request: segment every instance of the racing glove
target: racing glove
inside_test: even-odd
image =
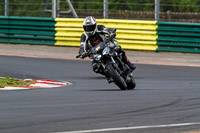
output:
[[[81,58],[83,59],[87,57],[88,53],[87,52],[83,52],[82,54],[81,52]]]

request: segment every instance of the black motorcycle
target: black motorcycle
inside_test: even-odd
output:
[[[107,43],[100,43],[96,46],[91,49],[91,53],[87,53],[89,54],[87,56],[92,59],[97,63],[97,68],[96,72],[106,76],[107,79],[109,83],[115,82],[114,83],[122,90],[132,90],[135,88],[136,84],[134,79],[132,75],[132,71],[122,60],[122,55],[117,53],[114,48],[115,44],[113,44],[118,42],[113,38],[108,38],[107,41]],[[82,55],[79,55],[75,58],[85,58],[80,56]]]

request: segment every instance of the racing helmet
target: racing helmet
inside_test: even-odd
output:
[[[89,37],[92,35],[94,35],[97,29],[97,23],[95,18],[91,16],[89,16],[85,18],[83,22],[83,25],[84,31],[88,36]]]

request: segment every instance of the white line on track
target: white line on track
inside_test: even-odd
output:
[[[184,123],[174,124],[158,125],[141,126],[131,127],[125,127],[113,128],[97,129],[87,130],[77,131],[73,131],[59,132],[55,132],[58,133],[84,133],[99,132],[104,132],[113,131],[128,130],[144,129],[155,128],[161,128],[174,127],[189,126],[196,125],[200,125],[200,122],[195,122],[197,123]]]

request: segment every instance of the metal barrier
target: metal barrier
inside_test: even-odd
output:
[[[158,46],[157,52],[158,51],[167,51],[186,52],[191,52],[200,53],[200,31],[200,24],[188,23],[184,23],[166,22],[158,22],[157,24],[159,25],[157,31],[158,31],[157,34],[159,35],[157,44]]]
[[[190,23],[161,22],[151,21],[127,20],[101,19],[97,19],[98,24],[104,25],[108,28],[117,28],[117,34],[116,38],[119,43],[124,49],[141,50],[164,51],[190,52],[200,53],[200,24]],[[80,46],[80,38],[83,31],[82,25],[83,19],[61,18],[55,18],[57,19],[49,18],[20,17],[10,17],[0,16],[0,42],[7,43],[12,43],[35,44],[48,45],[71,46]]]
[[[102,24],[108,28],[117,28],[117,34],[116,38],[120,45],[125,49],[146,50],[153,50],[155,51],[157,49],[156,40],[158,36],[156,34],[157,24],[156,26],[156,21],[148,21],[128,20],[122,20],[102,19],[97,19],[98,24]],[[56,18],[55,21],[56,21],[55,28],[56,32],[55,37],[56,42],[55,45],[70,46],[80,46],[80,39],[82,32],[83,34],[82,22],[83,24],[83,19],[78,19],[60,18]]]
[[[55,36],[54,38],[55,33],[55,29],[54,27],[55,23],[54,19],[50,18],[43,18],[23,17],[0,17],[0,42],[11,43],[16,43],[33,44],[37,44],[54,45],[55,41]]]

